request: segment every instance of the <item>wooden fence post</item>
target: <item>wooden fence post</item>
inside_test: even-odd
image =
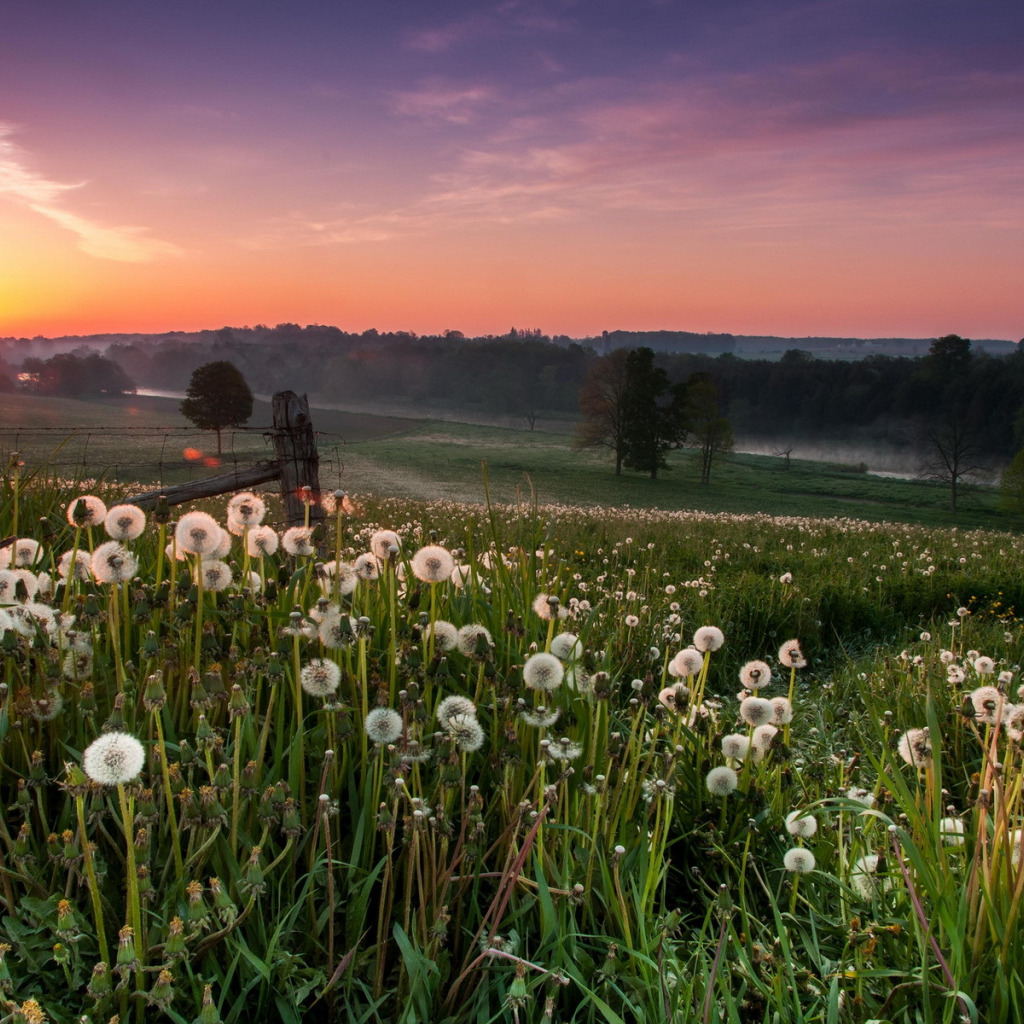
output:
[[[290,526],[301,525],[305,520],[306,506],[303,500],[303,488],[308,487],[315,502],[309,508],[310,525],[323,521],[324,515],[320,501],[319,458],[306,395],[299,396],[290,390],[272,395],[273,425],[273,439],[281,472],[281,491],[285,504],[287,521]]]

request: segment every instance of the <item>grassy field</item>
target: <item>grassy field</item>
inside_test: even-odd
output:
[[[326,489],[342,488],[355,494],[480,502],[484,499],[484,464],[492,499],[503,502],[531,492],[541,503],[835,517],[971,528],[1018,529],[1021,518],[1001,512],[993,487],[964,488],[957,517],[950,515],[948,486],[938,482],[877,477],[842,464],[791,460],[737,453],[721,457],[708,485],[701,485],[693,451],[670,452],[670,468],[656,482],[628,471],[616,478],[606,452],[572,451],[570,433],[519,430],[434,420],[417,420],[317,408],[312,412],[321,454],[321,485]],[[174,399],[134,397],[104,404],[10,395],[0,412],[0,443],[5,451],[20,450],[25,461],[59,466],[64,473],[171,484],[274,455],[262,431],[271,423],[270,405],[258,402],[248,429],[226,433],[219,465],[204,465],[215,456],[214,435],[197,431],[181,417]]]

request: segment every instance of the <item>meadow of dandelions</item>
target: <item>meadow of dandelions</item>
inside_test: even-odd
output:
[[[1024,1006],[1021,904],[1024,892],[1024,700],[1018,666],[1024,557],[1018,537],[830,520],[401,502],[323,495],[324,523],[280,524],[274,500],[248,492],[195,508],[140,510],[102,487],[60,482],[11,464],[4,479],[0,556],[0,766],[4,816],[0,830],[0,1017],[14,1021],[483,1021],[1016,1020]]]

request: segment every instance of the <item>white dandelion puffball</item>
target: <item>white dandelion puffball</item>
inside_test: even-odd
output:
[[[432,636],[435,650],[450,651],[456,648],[459,642],[459,631],[450,621],[438,619],[432,625],[428,624],[423,631],[423,637],[429,640]]]
[[[984,686],[974,690],[969,697],[974,710],[976,720],[986,724],[997,724],[1004,715],[1007,702],[1004,696],[995,686]]]
[[[703,655],[693,647],[684,649],[677,653],[669,664],[668,669],[669,673],[678,677],[693,676],[700,672],[703,665]]]
[[[435,712],[435,716],[442,729],[447,729],[449,721],[452,717],[458,715],[476,717],[476,706],[472,700],[466,697],[458,695],[452,695],[445,698],[439,703]]]
[[[393,530],[379,530],[372,535],[369,542],[370,551],[381,562],[388,561],[392,554],[397,555],[401,550],[401,541],[399,535]]]
[[[337,607],[332,607],[324,615],[318,624],[317,631],[320,641],[326,648],[334,650],[346,647],[353,643],[356,639],[357,620],[350,616],[341,612]]]
[[[928,727],[907,730],[900,738],[898,744],[898,753],[905,762],[916,767],[924,767],[932,761],[932,749]]]
[[[770,748],[774,739],[778,732],[776,726],[770,723],[766,723],[754,728],[751,738],[751,743],[752,749],[762,756],[766,754]]]
[[[816,817],[802,814],[799,810],[788,813],[785,819],[785,826],[788,833],[794,837],[803,838],[809,838],[817,832],[818,825]]]
[[[278,534],[271,526],[259,525],[249,530],[246,537],[246,549],[250,558],[257,558],[274,555],[278,549],[280,541]]]
[[[479,750],[483,745],[485,737],[484,731],[474,715],[468,714],[454,714],[448,720],[446,730],[455,742],[458,749],[463,752],[470,753]]]
[[[312,696],[321,697],[326,697],[338,690],[341,678],[341,669],[335,662],[324,659],[313,659],[302,668],[300,674],[300,684],[303,690]]]
[[[377,580],[379,577],[379,565],[375,556],[370,553],[363,553],[356,558],[353,564],[353,569],[359,580],[370,582]]]
[[[709,792],[714,796],[725,797],[735,791],[738,785],[738,775],[733,769],[727,766],[718,766],[708,772],[706,778],[706,785]]]
[[[138,561],[134,555],[118,541],[111,540],[95,548],[91,561],[91,567],[94,578],[101,583],[119,583],[132,579],[138,570]]]
[[[791,703],[787,697],[780,696],[770,699],[774,710],[773,724],[778,725],[787,725],[791,723],[793,719],[793,708]]]
[[[956,846],[964,845],[965,839],[965,827],[963,821],[957,818],[947,817],[941,820],[939,824],[939,833],[942,841],[945,845]]]
[[[574,660],[582,654],[582,647],[578,638],[574,633],[564,632],[553,637],[549,652],[564,662]]]
[[[347,596],[354,592],[358,584],[359,579],[352,565],[344,561],[333,560],[323,564],[320,568],[320,574],[319,579],[321,590],[326,596],[337,594],[341,596]]]
[[[73,527],[80,528],[86,528],[100,525],[106,519],[107,509],[105,503],[99,498],[93,495],[83,495],[68,504],[66,511],[67,522]]]
[[[852,865],[849,880],[851,887],[855,890],[862,900],[866,901],[881,895],[892,887],[892,880],[886,876],[880,875],[880,868],[883,864],[882,858],[876,854],[868,854],[857,859]]]
[[[523,666],[523,675],[524,683],[528,688],[545,692],[552,692],[560,686],[564,676],[564,667],[557,657],[549,653],[541,653],[533,654]]]
[[[974,661],[973,666],[977,674],[982,675],[989,675],[994,673],[995,668],[995,664],[992,658],[987,656],[980,656]]]
[[[772,722],[775,715],[775,709],[771,701],[757,697],[746,697],[740,704],[740,715],[745,722],[755,728]]]
[[[785,642],[779,649],[779,661],[781,665],[791,668],[797,669],[805,667],[807,663],[802,653],[799,642],[797,639],[792,639]]]
[[[315,549],[312,539],[313,527],[295,526],[286,530],[281,539],[281,544],[287,554],[296,557],[313,555]]]
[[[718,650],[724,645],[724,634],[718,627],[707,625],[699,628],[695,631],[693,638],[693,647],[700,652],[713,652]]]
[[[266,506],[263,500],[250,492],[243,492],[233,496],[229,501],[227,507],[228,517],[239,525],[248,528],[260,525],[266,513]]]
[[[232,534],[224,528],[220,528],[220,537],[219,542],[212,553],[212,557],[220,560],[224,559],[230,554],[232,542]]]
[[[174,539],[177,550],[201,556],[212,556],[220,545],[222,528],[210,514],[199,511],[194,511],[184,514],[176,525]]]
[[[753,660],[746,663],[740,671],[739,676],[740,682],[746,689],[755,691],[770,684],[772,675],[771,668],[762,660]]]
[[[412,557],[410,564],[413,573],[419,580],[429,583],[439,583],[449,579],[455,567],[454,558],[448,550],[438,545],[428,545],[419,549]]]
[[[0,567],[5,568],[10,566],[21,567],[32,567],[42,553],[42,548],[38,541],[31,538],[16,538],[12,543],[0,549]]]
[[[92,578],[91,559],[88,552],[80,549],[71,549],[63,553],[58,562],[58,572],[62,579],[88,580]]]
[[[204,559],[195,572],[196,582],[202,582],[203,589],[212,592],[218,592],[227,589],[233,581],[233,576],[231,568],[226,562],[216,559]]]
[[[746,735],[739,733],[734,733],[723,736],[721,742],[721,749],[724,756],[731,760],[742,761],[747,757],[750,751],[750,740]]]
[[[372,710],[368,713],[364,721],[364,728],[370,739],[375,743],[383,745],[395,742],[402,735],[403,723],[401,715],[393,709],[380,707]]]
[[[142,743],[132,735],[122,732],[110,732],[102,735],[86,748],[83,755],[82,766],[87,776],[96,783],[107,786],[121,785],[130,782],[138,776],[145,764],[145,752]]]
[[[461,627],[458,631],[457,645],[460,652],[469,657],[479,654],[485,654],[493,645],[493,640],[489,631],[481,624],[470,623]]]
[[[542,620],[561,619],[568,615],[568,610],[559,603],[559,599],[555,596],[543,592],[537,594],[532,604],[532,609]]]
[[[130,504],[121,504],[109,509],[104,519],[104,526],[109,537],[117,541],[133,540],[139,537],[145,529],[146,519],[145,513],[137,506]]]
[[[783,859],[784,866],[787,871],[798,874],[805,874],[814,870],[816,862],[813,853],[808,849],[801,847],[794,847],[787,851]]]

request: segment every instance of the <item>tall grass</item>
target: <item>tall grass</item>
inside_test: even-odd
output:
[[[960,709],[963,695],[988,681],[1008,708],[1016,701],[1022,551],[1017,537],[824,520],[507,505],[334,500],[312,554],[250,549],[244,524],[219,568],[165,520],[126,544],[139,569],[123,582],[60,578],[60,555],[107,540],[103,527],[69,522],[84,485],[11,464],[4,475],[0,534],[40,541],[5,548],[25,571],[0,570],[3,681],[0,685],[0,897],[4,905],[0,990],[11,1020],[128,1020],[561,1021],[1010,1020],[1020,1016],[1021,772],[1017,734]],[[774,668],[767,698],[792,693],[793,721],[758,733],[737,696],[741,666],[756,657]],[[136,778],[107,786],[83,773],[83,753],[102,735],[119,731],[141,740],[146,762]],[[416,578],[413,555],[427,544],[446,548],[463,571],[437,582]],[[927,725],[933,754],[926,765],[900,759],[899,737]],[[674,656],[707,624],[722,628],[725,646],[707,644],[687,671]],[[792,670],[777,663],[781,643],[797,637],[810,665]],[[708,771],[730,767],[735,784],[725,796],[709,791]],[[790,834],[792,813],[817,823]]]

